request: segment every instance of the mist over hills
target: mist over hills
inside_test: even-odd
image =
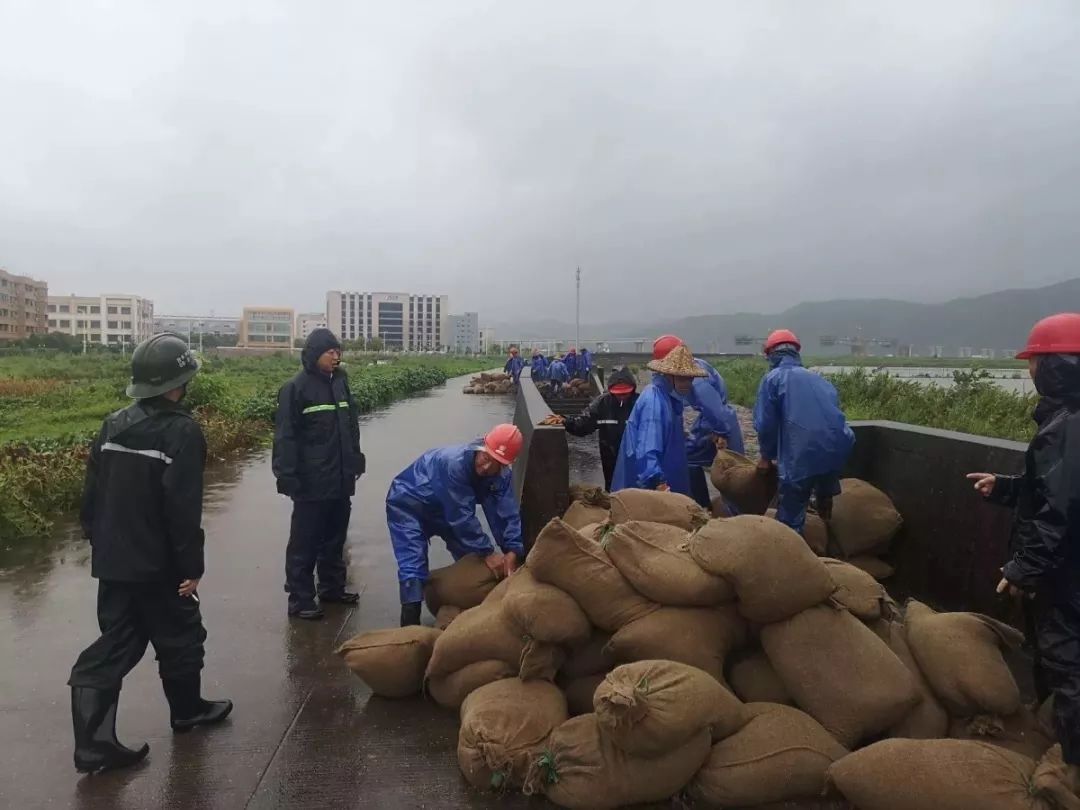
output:
[[[1080,310],[1080,278],[1033,289],[1011,289],[973,297],[959,298],[934,305],[887,299],[834,300],[802,303],[776,314],[734,313],[630,323],[581,324],[582,343],[604,340],[611,342],[635,338],[650,340],[661,333],[676,333],[698,352],[756,352],[763,337],[774,328],[792,328],[802,339],[805,353],[820,355],[849,354],[851,339],[867,341],[869,353],[885,353],[891,350],[883,343],[895,341],[897,346],[911,346],[917,355],[928,355],[935,346],[944,347],[947,354],[954,355],[964,346],[978,352],[988,348],[998,352],[1020,349],[1034,321],[1056,312]],[[575,324],[552,319],[527,323],[494,325],[497,340],[559,339],[574,340]]]

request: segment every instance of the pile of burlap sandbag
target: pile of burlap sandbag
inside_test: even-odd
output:
[[[501,373],[484,373],[473,377],[463,390],[467,394],[486,394],[490,395],[511,393],[513,389],[513,383],[511,375]]]
[[[610,494],[577,487],[571,510],[542,529],[522,568],[502,583],[480,570],[484,561],[469,557],[433,574],[424,598],[444,628],[405,628],[364,633],[338,650],[374,693],[393,698],[421,694],[460,715],[458,762],[468,783],[480,790],[521,791],[569,808],[608,808],[681,798],[698,806],[795,808],[1057,810],[1080,808],[1051,731],[1022,701],[1003,653],[1021,641],[1019,632],[990,618],[972,613],[939,613],[914,600],[902,609],[872,575],[844,560],[819,557],[799,535],[771,518],[754,514],[714,520],[685,495],[629,490]]]
[[[894,568],[881,557],[887,556],[893,541],[902,526],[902,518],[889,497],[871,484],[857,478],[841,479],[841,494],[834,498],[831,517],[827,522],[812,510],[808,511],[803,535],[807,543],[816,554],[845,560],[866,571],[879,580],[887,580],[894,574]],[[777,496],[778,482],[775,466],[763,472],[753,460],[730,450],[718,451],[711,470],[712,483],[722,495],[713,504],[713,517],[725,517],[732,507],[740,514],[754,514],[775,517],[775,510],[770,508]]]

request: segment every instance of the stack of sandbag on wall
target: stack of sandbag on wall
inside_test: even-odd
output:
[[[538,537],[523,568],[499,584],[479,570],[483,560],[461,561],[439,573],[426,596],[430,607],[446,612],[450,599],[473,603],[443,629],[409,628],[364,634],[341,646],[348,665],[379,694],[396,697],[426,691],[437,703],[460,712],[459,764],[468,782],[479,789],[520,789],[565,807],[606,808],[687,797],[702,806],[787,808],[793,810],[960,808],[1079,810],[1051,731],[1023,705],[1003,652],[1020,641],[1017,631],[976,613],[938,613],[913,600],[902,610],[874,577],[848,561],[816,555],[800,536],[767,516],[750,515],[712,520],[683,495],[627,490],[607,497],[580,489],[565,519],[551,520]]]
[[[462,390],[467,394],[507,394],[513,390],[513,383],[510,375],[503,373],[484,373],[472,378],[469,384]]]

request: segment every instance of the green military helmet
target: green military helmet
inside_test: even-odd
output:
[[[141,342],[134,350],[132,356],[132,378],[126,392],[132,399],[145,399],[155,397],[182,386],[191,380],[199,370],[199,363],[187,344],[180,336],[170,333],[161,333]]]

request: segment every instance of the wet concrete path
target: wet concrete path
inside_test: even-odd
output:
[[[369,469],[355,498],[348,545],[351,584],[363,594],[355,610],[329,606],[325,622],[313,624],[287,620],[282,568],[291,503],[276,494],[267,456],[262,452],[239,464],[215,467],[207,495],[207,573],[200,592],[208,633],[204,694],[233,698],[237,709],[224,727],[173,736],[151,652],[126,680],[120,701],[119,736],[130,745],[145,739],[152,749],[148,760],[133,770],[80,779],[73,768],[67,675],[78,652],[96,637],[95,583],[89,576],[88,549],[69,528],[47,542],[3,554],[0,565],[0,808],[192,809],[227,808],[357,808],[526,806],[523,799],[498,800],[468,791],[456,765],[457,717],[423,700],[391,701],[374,698],[331,652],[339,641],[364,630],[397,625],[399,611],[394,563],[386,533],[383,500],[391,478],[428,447],[469,440],[513,414],[511,398],[463,396],[461,380],[364,417],[361,430]],[[571,454],[574,480],[601,481],[594,440],[574,440]],[[450,561],[439,541],[431,547],[434,566]]]

